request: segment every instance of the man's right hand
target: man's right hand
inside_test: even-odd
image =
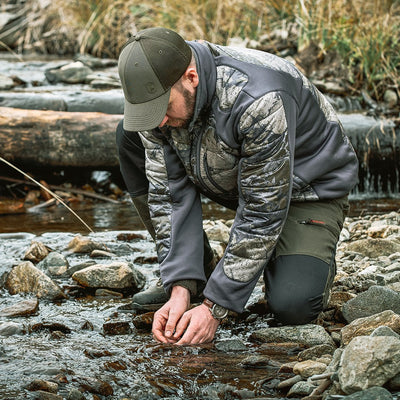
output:
[[[190,308],[190,293],[188,289],[180,286],[175,286],[172,288],[170,300],[154,314],[152,333],[155,340],[164,343],[175,343],[180,339],[173,337],[178,323],[183,314]]]

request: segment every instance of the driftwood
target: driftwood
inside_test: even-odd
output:
[[[122,116],[90,112],[71,112],[30,110],[0,107],[0,149],[2,157],[22,168],[43,166],[52,167],[82,167],[96,169],[118,167],[115,140],[115,129]]]
[[[75,112],[28,110],[4,107],[0,107],[0,155],[4,158],[21,168],[28,169],[33,167],[68,168],[76,168],[112,170],[118,168],[118,161],[115,142],[115,128],[123,116],[118,114],[108,114],[93,112]],[[363,192],[380,191],[399,192],[400,182],[400,131],[391,120],[379,120],[359,114],[338,115],[355,149],[360,162],[360,169],[358,191]]]

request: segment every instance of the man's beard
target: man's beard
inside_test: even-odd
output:
[[[187,128],[192,120],[194,115],[195,101],[196,96],[194,91],[192,95],[189,90],[188,90],[182,86],[181,90],[181,94],[183,95],[185,102],[185,115],[181,118],[169,119],[166,124],[168,127],[172,123],[174,128]]]

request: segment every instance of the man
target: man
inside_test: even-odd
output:
[[[229,310],[241,312],[258,280],[264,274],[268,308],[282,324],[305,324],[316,318],[326,302],[335,272],[335,249],[348,206],[347,195],[356,183],[358,163],[354,152],[331,106],[318,90],[289,62],[268,53],[247,49],[237,49],[204,42],[186,42],[175,32],[161,27],[142,30],[125,44],[119,58],[119,71],[125,98],[124,120],[117,129],[117,141],[122,173],[135,205],[156,242],[162,282],[167,295],[166,302],[154,315],[153,334],[155,339],[163,343],[194,344],[212,341],[219,324]],[[206,239],[203,235],[200,194],[237,211],[224,255],[207,280],[204,267],[210,260]],[[191,298],[201,286],[205,300],[202,304],[191,308]]]

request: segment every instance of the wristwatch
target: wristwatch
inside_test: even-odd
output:
[[[213,317],[218,320],[223,320],[227,315],[229,311],[229,310],[219,305],[214,303],[210,300],[206,298],[205,298],[203,302],[203,304],[207,306],[209,309]]]

